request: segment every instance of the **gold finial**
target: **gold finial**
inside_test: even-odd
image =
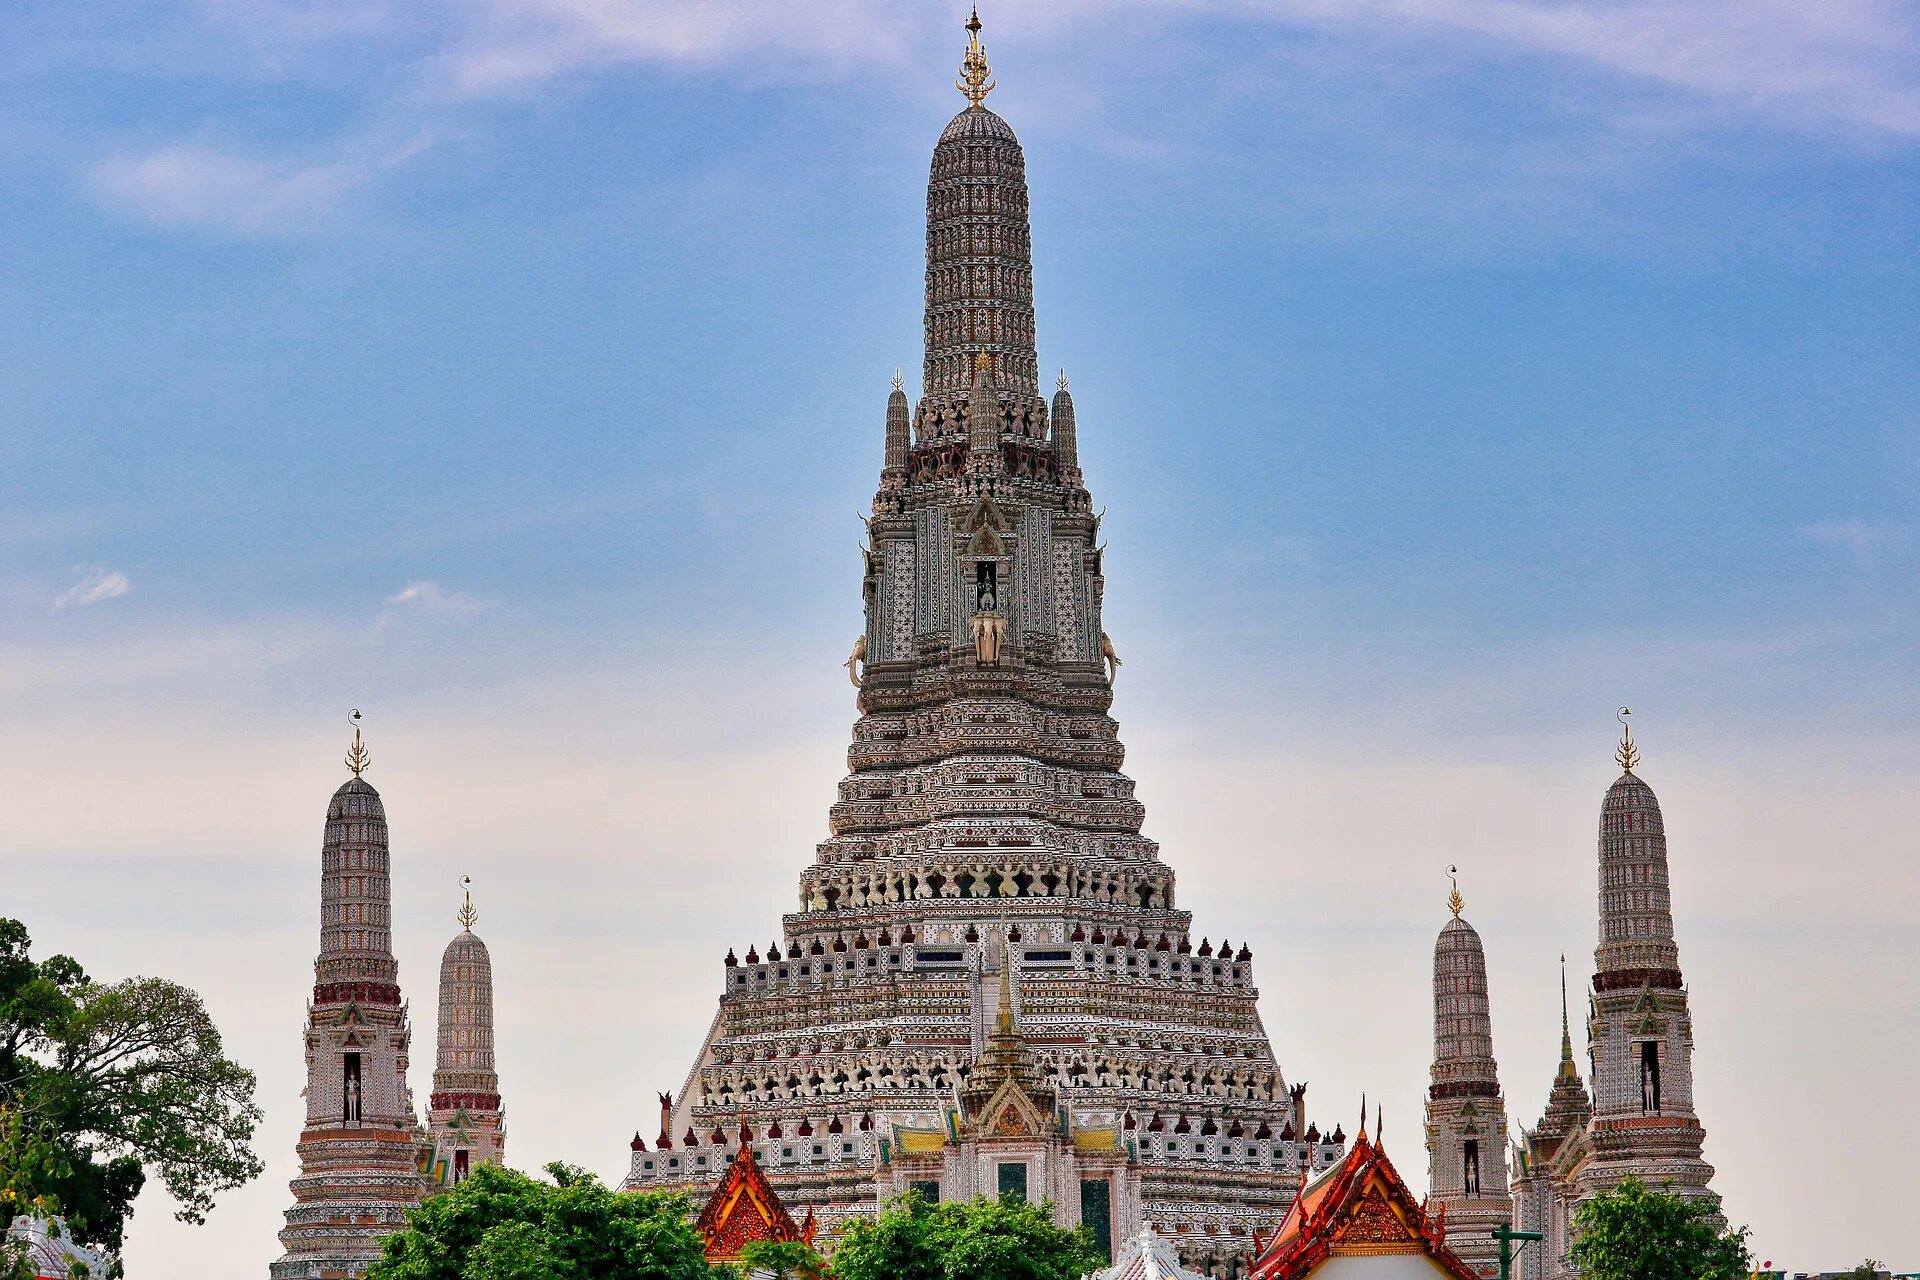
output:
[[[1632,714],[1630,708],[1620,707],[1616,717],[1623,729],[1622,738],[1616,752],[1616,761],[1625,772],[1631,773],[1641,760],[1636,746],[1632,739],[1628,717]]]
[[[976,354],[975,364],[977,369],[983,372],[990,372],[993,367],[993,358],[990,353],[983,351]]]
[[[1451,864],[1448,868],[1448,873],[1452,882],[1452,890],[1448,901],[1453,917],[1459,920],[1464,907],[1464,899],[1459,890],[1457,880],[1457,866]]]
[[[968,47],[961,68],[961,77],[955,85],[969,100],[974,107],[978,108],[997,85],[992,79],[986,51],[978,38],[981,27],[976,5],[966,26],[970,34]]]
[[[370,754],[363,745],[360,724],[362,713],[358,708],[350,709],[350,722],[354,724],[355,734],[354,743],[344,761],[354,774],[355,778],[359,778],[371,762]]]
[[[457,916],[457,920],[465,932],[471,933],[477,920],[477,913],[472,904],[470,889],[471,880],[469,876],[463,876],[461,882],[465,891],[464,903]]]

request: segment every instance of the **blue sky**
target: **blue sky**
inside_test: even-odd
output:
[[[769,935],[822,823],[852,713],[837,665],[858,626],[857,517],[873,489],[889,375],[917,373],[925,165],[954,95],[962,13],[937,4],[495,0],[488,4],[16,4],[0,21],[0,673],[1,759],[28,799],[0,863],[47,879],[35,932],[122,972],[177,954],[262,1072],[270,1174],[197,1236],[143,1205],[131,1257],[267,1260],[285,1189],[310,860],[346,705],[366,704],[398,834],[400,925],[416,892],[415,1000],[446,922],[430,903],[465,868],[520,903],[522,937],[572,935],[579,951],[502,967],[503,990],[593,972],[610,1014],[592,1026],[539,1024],[599,1069],[572,1080],[523,1069],[517,1158],[608,1163],[654,1087],[681,1076],[710,1010],[710,955]],[[1862,970],[1912,974],[1920,539],[1920,8],[1890,0],[1085,2],[985,8],[997,94],[1030,159],[1041,361],[1072,373],[1090,482],[1109,516],[1109,627],[1128,662],[1117,707],[1151,819],[1192,905],[1274,958],[1306,892],[1315,946],[1367,953],[1266,1004],[1283,1067],[1348,1092],[1401,1090],[1409,1143],[1425,1061],[1421,968],[1451,860],[1466,863],[1495,972],[1496,1029],[1516,1120],[1543,1100],[1554,1047],[1552,957],[1591,938],[1591,830],[1617,704],[1634,703],[1675,836],[1683,947],[1701,1008],[1702,1103],[1734,1217],[1762,1226],[1761,1249],[1811,1267],[1894,1253],[1897,1200],[1789,1179],[1766,1109],[1794,1090],[1895,1105],[1893,1060],[1920,1050],[1910,979],[1854,1008]],[[642,961],[685,976],[639,1032],[619,976]],[[1867,1063],[1842,1066],[1782,1048],[1851,1032]],[[278,957],[250,986],[220,959],[241,937]],[[701,879],[701,858],[742,859],[750,901]],[[470,808],[503,785],[533,794],[480,824]],[[157,884],[192,884],[163,921],[141,914]],[[1783,966],[1770,1001],[1738,990],[1765,963]],[[656,919],[674,920],[637,938],[615,903]],[[1368,1030],[1313,1034],[1363,1007]]]

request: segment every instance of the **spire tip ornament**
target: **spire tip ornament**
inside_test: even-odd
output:
[[[363,714],[358,708],[350,709],[349,719],[354,726],[354,744],[343,761],[352,771],[355,778],[360,778],[371,762],[370,754],[363,745],[360,723]]]
[[[472,903],[470,890],[471,878],[463,875],[461,882],[465,891],[464,903],[457,915],[457,921],[466,933],[471,933],[477,921],[477,913]]]
[[[1626,773],[1632,773],[1640,761],[1640,755],[1631,736],[1631,729],[1627,719],[1632,714],[1630,708],[1622,706],[1618,711],[1616,718],[1622,726],[1622,737],[1616,751],[1616,761]]]
[[[904,383],[902,371],[897,367],[893,374],[892,383],[892,390],[896,392],[900,392],[904,393]]]
[[[966,28],[969,32],[969,44],[961,65],[960,79],[956,81],[956,87],[967,97],[974,108],[979,108],[997,85],[992,79],[986,51],[978,37],[982,26],[975,5]]]
[[[1457,865],[1450,865],[1447,870],[1452,884],[1452,888],[1448,902],[1454,919],[1460,919],[1464,906],[1464,899],[1458,888],[1457,877]]]

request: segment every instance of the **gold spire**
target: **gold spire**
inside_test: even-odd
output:
[[[1616,751],[1616,761],[1625,772],[1631,773],[1640,761],[1640,755],[1632,739],[1630,726],[1627,718],[1632,714],[1630,708],[1621,707],[1616,715],[1623,728],[1622,739]]]
[[[472,904],[470,889],[471,880],[469,876],[463,876],[461,882],[465,891],[465,897],[463,905],[456,917],[465,932],[471,933],[474,925],[477,921],[477,913]]]
[[[978,38],[981,27],[976,5],[966,26],[970,34],[968,47],[961,67],[961,77],[955,85],[969,100],[973,107],[980,107],[998,83],[992,80],[986,50]]]
[[[1454,919],[1460,919],[1464,906],[1464,899],[1459,890],[1457,880],[1457,866],[1451,864],[1448,869],[1448,873],[1452,882],[1452,889],[1448,902]]]
[[[371,758],[363,744],[359,722],[362,718],[362,712],[356,708],[350,711],[350,722],[354,723],[355,733],[354,743],[344,761],[352,771],[356,779],[360,778],[365,769],[370,766]]]

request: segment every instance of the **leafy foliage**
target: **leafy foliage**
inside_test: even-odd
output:
[[[1581,1205],[1577,1211],[1570,1261],[1586,1280],[1742,1280],[1749,1275],[1750,1257],[1745,1245],[1746,1229],[1727,1231],[1719,1227],[1720,1200],[1711,1194],[1693,1200],[1650,1189],[1638,1179],[1629,1177],[1613,1191]]]
[[[0,1226],[30,1205],[59,1209],[80,1241],[118,1249],[131,1206],[152,1169],[179,1204],[178,1218],[203,1223],[217,1193],[256,1177],[262,1166],[248,1145],[262,1113],[253,1102],[254,1076],[224,1056],[221,1038],[197,993],[163,979],[137,978],[113,984],[96,984],[70,956],[32,960],[28,932],[18,920],[0,919],[0,1109],[13,1117],[0,1128]]]
[[[745,1272],[768,1272],[778,1280],[821,1280],[827,1273],[826,1263],[810,1245],[800,1242],[753,1241],[741,1251]]]
[[[1846,1280],[1876,1280],[1885,1269],[1885,1265],[1877,1260],[1865,1259],[1858,1266],[1845,1273]]]
[[[839,1280],[1077,1280],[1106,1263],[1086,1229],[1064,1229],[1053,1225],[1051,1205],[1026,1203],[1012,1198],[932,1205],[914,1192],[890,1202],[874,1221],[857,1220],[849,1226],[833,1257],[833,1270]]]
[[[546,1166],[552,1183],[494,1166],[483,1166],[458,1185],[409,1211],[407,1228],[389,1237],[367,1280],[710,1280],[702,1240],[690,1222],[688,1201],[681,1195],[611,1192],[584,1170],[557,1163]]]

